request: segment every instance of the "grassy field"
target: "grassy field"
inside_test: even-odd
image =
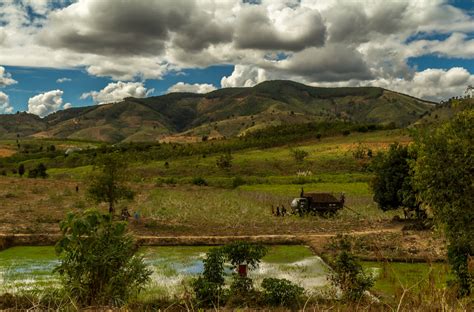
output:
[[[368,183],[372,175],[365,169],[369,159],[359,160],[352,153],[361,146],[376,153],[395,141],[406,143],[411,141],[401,129],[368,133],[361,133],[309,141],[296,146],[289,146],[259,150],[245,150],[232,154],[232,168],[222,169],[216,166],[217,155],[184,157],[168,161],[168,166],[162,161],[133,163],[129,169],[131,184],[137,195],[133,201],[121,203],[117,209],[125,207],[132,213],[138,210],[142,221],[134,229],[140,233],[157,234],[185,234],[232,235],[308,233],[383,228],[397,212],[384,213],[375,206]],[[94,168],[90,165],[76,168],[49,168],[49,179],[29,179],[10,176],[0,178],[0,197],[2,201],[0,219],[2,232],[58,232],[58,223],[69,210],[81,210],[96,205],[86,197],[87,176]],[[333,219],[318,217],[301,218],[294,216],[278,218],[271,215],[271,207],[284,205],[288,208],[292,198],[298,197],[302,187],[306,191],[345,193],[349,209],[344,209]],[[308,151],[308,157],[302,162],[294,161],[290,152],[291,147]],[[192,180],[198,177],[203,178],[209,186],[195,186]],[[237,175],[241,181],[239,186],[233,185]],[[74,191],[79,185],[79,192]]]

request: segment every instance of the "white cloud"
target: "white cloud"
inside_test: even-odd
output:
[[[61,78],[60,78],[56,80],[57,83],[61,83],[68,82],[72,81],[72,79],[65,77]]]
[[[0,66],[0,87],[2,87],[10,85],[17,83],[17,81],[12,78],[10,74],[6,72],[4,67]]]
[[[28,112],[43,117],[59,110],[62,108],[63,98],[62,100],[63,90],[53,90],[43,93],[42,93],[30,98],[28,101]]]
[[[74,2],[60,1],[58,7],[48,0],[0,0],[0,58],[2,65],[25,66],[39,66],[59,68],[84,67],[90,75],[108,77],[116,81],[131,81],[163,78],[166,73],[183,69],[226,64],[237,65],[232,75],[222,78],[221,86],[251,86],[265,79],[290,79],[312,84],[363,85],[375,81],[405,81],[406,90],[416,90],[408,87],[415,77],[426,76],[408,63],[408,58],[429,55],[451,58],[474,59],[474,16],[443,0],[421,1],[401,0],[397,1],[291,0],[262,0],[252,4],[239,0],[218,1],[212,0],[157,0],[149,1],[79,0]],[[106,92],[102,90],[88,93],[97,102],[115,101],[122,96],[119,91]],[[31,10],[41,16],[31,19]],[[269,60],[268,55],[277,56]],[[283,59],[278,56],[285,52]]]
[[[250,87],[255,85],[266,80],[270,79],[267,74],[265,70],[254,66],[248,65],[236,65],[231,75],[227,77],[223,77],[221,80],[221,87],[225,88],[228,87]]]
[[[412,79],[382,79],[371,82],[370,84],[401,92],[412,95],[416,97],[438,101],[444,100],[454,96],[462,96],[468,85],[474,84],[474,75],[470,74],[465,68],[455,67],[448,70],[438,69],[428,69],[415,73]]]
[[[190,84],[182,82],[178,82],[167,90],[167,93],[176,92],[180,92],[203,93],[208,93],[217,89],[215,86],[211,84],[197,84],[199,83],[194,84]]]
[[[10,106],[9,99],[8,95],[0,91],[0,114],[11,113],[13,112],[13,108],[14,107]]]
[[[95,103],[102,104],[120,101],[127,97],[143,98],[149,95],[154,92],[154,89],[147,89],[142,82],[125,82],[119,81],[115,83],[110,83],[103,89],[99,91],[92,91],[81,95],[81,98],[84,99],[91,97]]]
[[[66,109],[68,109],[72,107],[72,104],[71,103],[68,103],[64,104],[63,108]]]

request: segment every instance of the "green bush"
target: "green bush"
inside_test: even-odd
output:
[[[203,307],[217,307],[226,302],[226,293],[221,286],[215,283],[208,280],[202,276],[197,277],[199,278],[194,279],[191,283],[195,296],[196,301],[198,306]]]
[[[296,162],[303,162],[304,160],[309,154],[307,151],[300,149],[291,149],[290,152],[293,157],[294,158]]]
[[[239,187],[239,186],[247,184],[246,183],[245,181],[242,177],[238,176],[236,177],[234,177],[232,181],[232,187],[235,188]]]
[[[214,248],[207,253],[204,261],[204,270],[202,275],[192,281],[191,285],[194,291],[195,296],[199,306],[210,307],[219,306],[221,302],[225,302],[225,292],[223,291],[224,279],[224,255],[221,248]]]
[[[47,169],[43,163],[40,163],[36,168],[29,170],[28,174],[28,178],[37,178],[39,177],[44,179],[44,178],[48,177],[48,174],[46,172]]]
[[[365,292],[374,285],[374,281],[373,277],[365,272],[355,256],[351,254],[351,242],[345,237],[336,242],[337,248],[340,251],[335,260],[330,262],[334,272],[328,277],[334,286],[338,287],[342,291],[343,299],[351,301],[357,301],[361,299]]]
[[[68,296],[81,306],[102,305],[112,305],[119,306],[124,304],[144,287],[150,278],[151,272],[146,266],[141,256],[136,256],[137,247],[133,238],[127,231],[127,224],[123,222],[114,222],[110,214],[104,215],[95,210],[89,210],[79,215],[69,213],[66,219],[59,224],[63,236],[56,245],[56,251],[60,259],[60,265],[54,269],[61,275],[61,282]]]
[[[195,177],[194,179],[193,177],[192,184],[199,186],[208,186],[208,182],[203,178],[201,177]]]
[[[232,160],[233,158],[230,152],[228,152],[218,157],[216,161],[216,165],[221,169],[228,170],[232,167]]]
[[[230,293],[234,296],[244,297],[248,294],[254,291],[254,287],[252,279],[251,279],[247,277],[243,277],[238,275],[234,275],[233,278],[232,282],[230,286]]]
[[[264,299],[266,304],[274,306],[280,306],[293,307],[297,306],[299,302],[303,296],[305,289],[285,279],[271,278],[265,278],[262,282],[261,286],[263,290]]]

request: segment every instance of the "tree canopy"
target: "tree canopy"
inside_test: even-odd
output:
[[[415,170],[415,181],[423,202],[429,206],[433,212],[434,216],[440,224],[444,225],[449,244],[448,249],[448,256],[455,272],[463,294],[469,293],[473,283],[472,273],[468,269],[468,258],[474,254],[474,151],[474,110],[469,109],[457,115],[449,122],[432,131],[427,132],[418,139],[418,157]]]
[[[416,159],[415,153],[408,148],[408,146],[403,146],[397,143],[392,144],[387,152],[377,154],[371,165],[375,176],[371,182],[371,187],[374,193],[374,200],[382,210],[386,211],[403,207],[411,209],[418,209],[419,205],[416,198],[416,192],[413,186],[413,172],[410,167],[410,163]]]
[[[88,190],[87,191],[89,196],[98,203],[103,202],[108,203],[110,213],[114,213],[115,204],[124,199],[130,200],[133,199],[134,195],[133,191],[128,187],[127,182],[129,177],[127,171],[127,163],[125,159],[115,154],[105,154],[99,158],[96,165],[96,169],[90,177]]]

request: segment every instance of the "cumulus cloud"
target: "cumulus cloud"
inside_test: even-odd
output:
[[[221,87],[225,88],[228,87],[251,87],[259,83],[269,79],[268,75],[264,69],[253,66],[247,65],[239,65],[234,66],[234,70],[231,75],[227,77],[223,77],[221,80]]]
[[[51,13],[47,24],[39,37],[43,44],[56,48],[64,48],[79,52],[106,55],[131,55],[142,54],[153,55],[160,54],[165,46],[165,42],[169,37],[169,31],[185,22],[193,9],[190,1],[161,0],[157,1],[94,1],[84,0],[72,4],[66,8]]]
[[[65,77],[61,78],[60,78],[56,80],[57,83],[61,83],[68,82],[72,81],[72,79]]]
[[[28,101],[28,113],[35,114],[41,117],[43,117],[59,110],[62,108],[63,98],[62,100],[63,90],[53,90],[43,93],[42,93],[30,98]]]
[[[115,83],[110,83],[103,89],[99,91],[92,91],[81,95],[81,99],[85,99],[91,97],[95,103],[103,104],[120,101],[127,97],[143,98],[149,95],[154,92],[154,89],[147,89],[142,82],[124,82],[120,81]]]
[[[0,114],[11,113],[13,112],[13,108],[14,107],[10,106],[9,99],[8,95],[0,91]]]
[[[371,73],[360,52],[345,45],[337,44],[333,44],[320,48],[312,48],[296,53],[291,57],[282,61],[278,62],[277,68],[292,74],[304,77],[314,81],[337,81],[355,79],[366,80],[372,77]]]
[[[72,104],[71,103],[67,103],[65,104],[64,104],[63,108],[66,109],[72,108]]]
[[[6,72],[4,67],[0,66],[0,87],[2,87],[10,85],[17,83],[17,81],[12,78],[10,74]]]
[[[320,46],[324,44],[326,33],[326,29],[321,16],[317,10],[308,10],[299,6],[295,9],[288,7],[278,10],[269,13],[265,7],[249,5],[243,8],[237,19],[236,33],[235,43],[237,47],[247,49],[282,50],[298,51],[310,46]],[[272,20],[269,15],[274,16]]]
[[[460,9],[445,0],[421,1],[378,1],[360,2],[335,0],[331,1],[303,0],[220,1],[210,0],[94,0],[60,1],[53,6],[50,0],[0,0],[0,57],[3,65],[67,68],[82,67],[91,75],[109,77],[116,81],[132,81],[163,78],[167,73],[192,68],[226,64],[236,65],[232,75],[222,78],[221,86],[251,86],[265,79],[290,79],[312,84],[362,85],[377,81],[404,81],[408,93],[410,83],[421,74],[407,59],[428,55],[450,58],[474,59],[474,41],[472,37],[474,18],[468,11]],[[97,102],[118,100],[113,96],[104,97],[97,91],[89,94]]]
[[[462,95],[468,85],[474,85],[474,75],[470,74],[465,68],[455,67],[448,70],[438,69],[428,69],[415,73],[412,79],[408,80],[404,79],[381,79],[371,82],[370,84],[405,93],[421,98],[428,99],[435,101],[440,101],[454,96],[458,96]]]
[[[190,84],[182,82],[178,82],[167,90],[168,93],[175,92],[184,92],[201,93],[201,94],[210,92],[216,90],[215,86],[211,84],[197,84],[199,83],[194,84]]]

